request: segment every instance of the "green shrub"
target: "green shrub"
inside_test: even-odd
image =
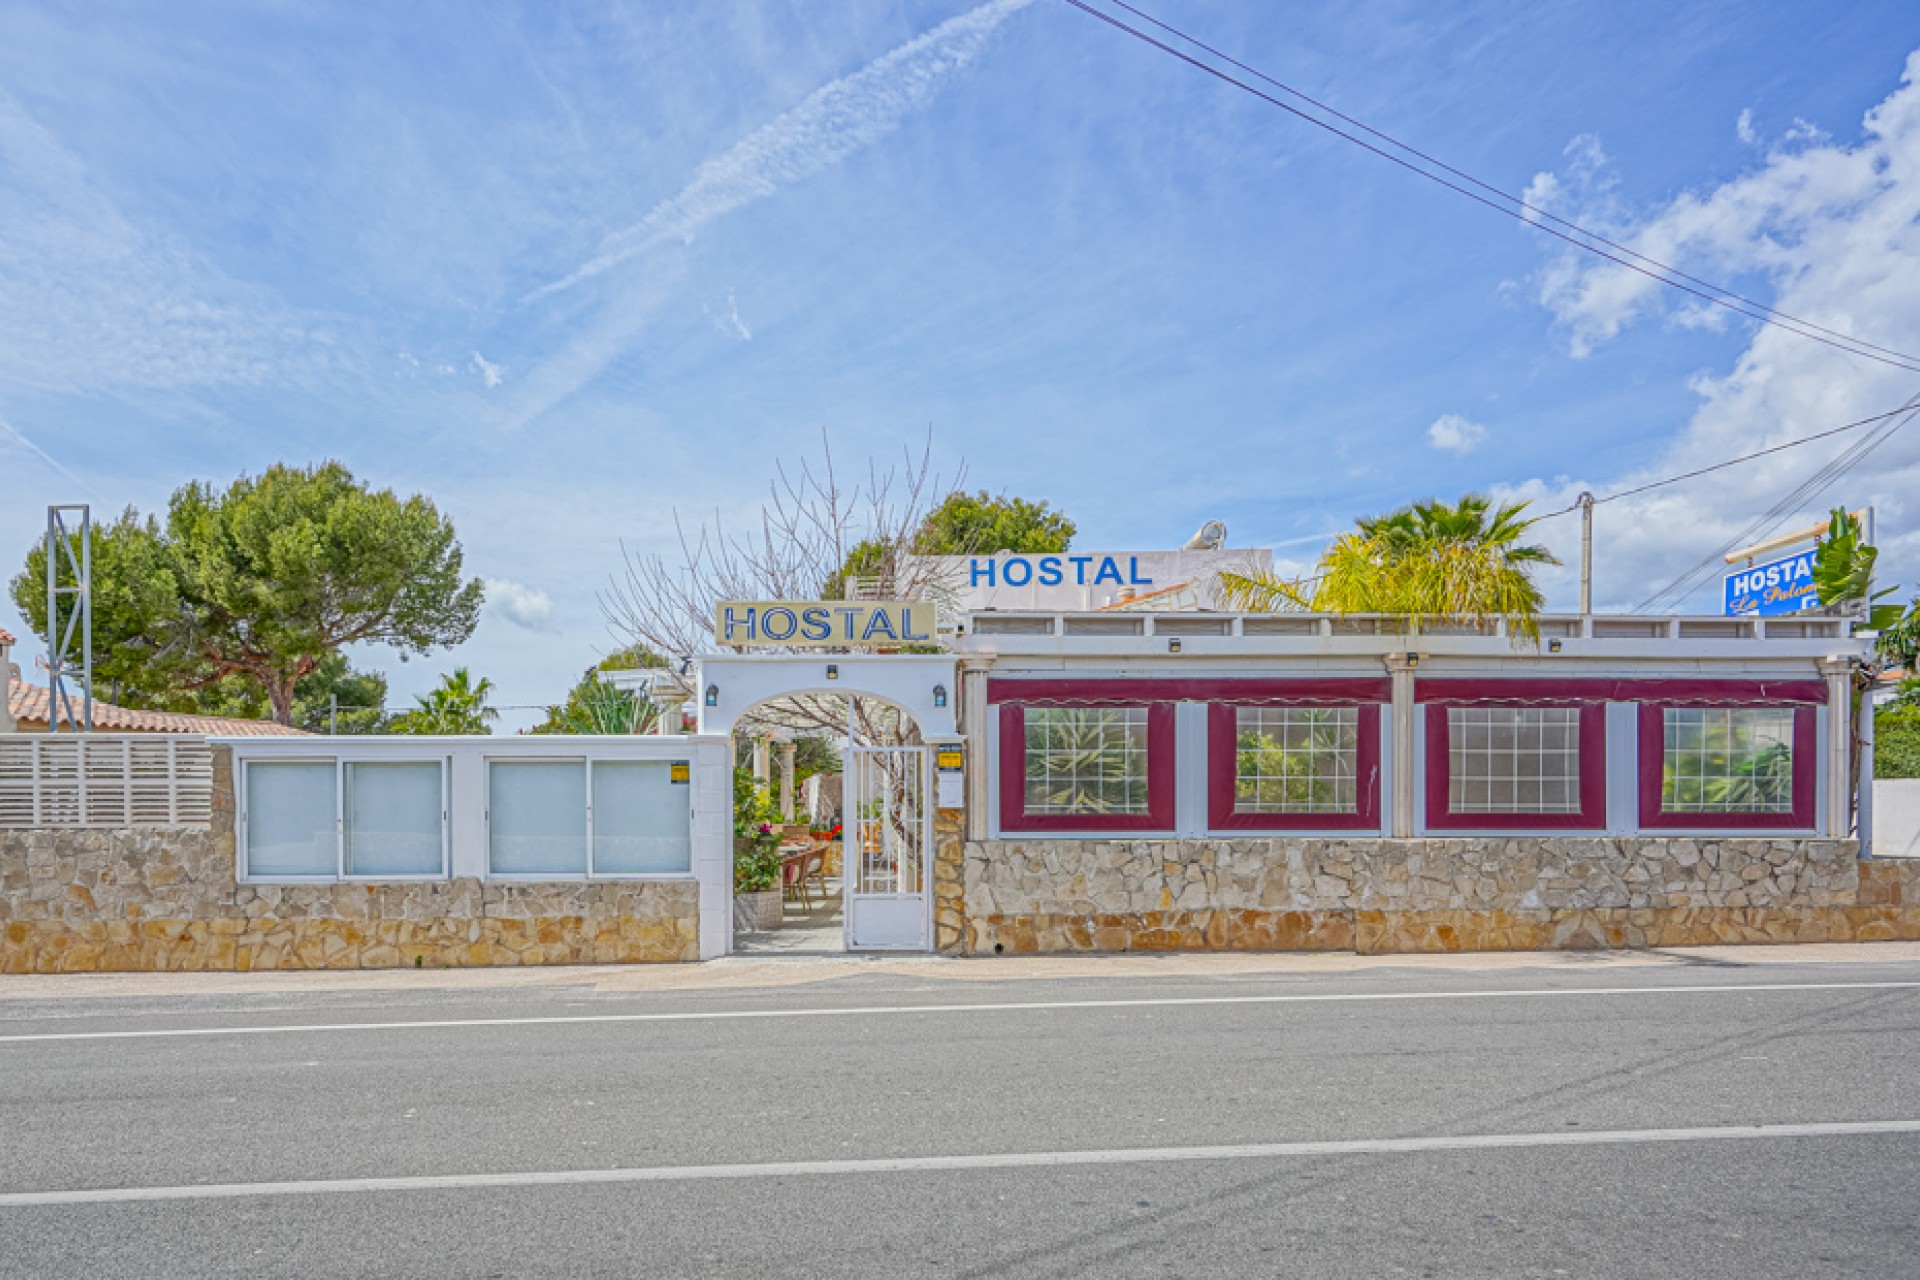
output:
[[[1875,777],[1884,779],[1920,778],[1920,708],[1883,709],[1877,712],[1875,722]]]

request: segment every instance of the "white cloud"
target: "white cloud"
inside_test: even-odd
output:
[[[480,374],[485,387],[489,389],[496,388],[501,384],[505,370],[504,366],[487,360],[477,351],[473,351],[469,368]]]
[[[547,592],[507,579],[485,579],[486,607],[514,625],[531,631],[545,631],[551,628],[553,617],[553,607]]]
[[[225,278],[190,251],[125,216],[105,185],[15,98],[0,90],[0,281],[0,382],[62,392],[96,393],[111,388],[169,389],[213,385],[257,385],[270,380],[319,374],[336,361],[337,336],[293,313],[264,291]]]
[[[741,319],[738,305],[734,290],[729,289],[728,294],[729,313],[727,319],[728,324],[732,332],[743,341],[750,341],[753,335]]]
[[[1866,115],[1858,142],[1831,141],[1802,125],[1758,157],[1747,172],[1710,189],[1686,193],[1637,216],[1602,206],[1620,225],[1612,238],[1705,279],[1756,281],[1742,291],[1814,324],[1898,351],[1920,353],[1920,52],[1909,58],[1901,86]],[[1770,327],[1760,327],[1726,372],[1699,375],[1691,384],[1700,404],[1660,458],[1628,475],[1530,480],[1505,495],[1537,498],[1537,511],[1567,505],[1584,488],[1602,494],[1714,463],[1892,409],[1914,393],[1914,376]],[[1602,506],[1596,511],[1598,602],[1609,606],[1637,604],[1702,559],[1854,442],[1857,433],[1796,448],[1696,480]],[[1869,462],[1781,518],[1780,528],[1811,522],[1837,503],[1876,505],[1885,581],[1912,593],[1920,577],[1920,426],[1918,422],[1875,452]],[[1569,330],[1575,354],[1594,350],[1632,323],[1664,312],[1669,300],[1653,282],[1610,263],[1561,258],[1543,281],[1540,299]],[[1571,589],[1579,521],[1569,515],[1540,528],[1569,564],[1549,586],[1563,594]],[[1672,314],[1698,324],[1694,308],[1682,302]],[[1570,206],[1569,216],[1585,222],[1585,210]],[[1718,608],[1702,594],[1694,607]]]
[[[608,237],[600,254],[564,278],[535,291],[533,298],[570,287],[658,245],[673,240],[688,241],[713,220],[819,173],[885,136],[913,111],[925,105],[942,85],[976,59],[1000,25],[1032,0],[990,0],[901,45],[853,73],[821,86],[796,106],[762,126],[722,154],[702,164],[681,192],[655,206],[637,225]]]
[[[1427,434],[1429,444],[1434,448],[1464,456],[1475,449],[1486,440],[1488,433],[1486,427],[1457,414],[1448,414],[1442,416],[1430,425]]]
[[[1753,112],[1751,108],[1744,108],[1740,113],[1736,121],[1736,135],[1741,143],[1750,146],[1758,145],[1759,138],[1753,126]]]

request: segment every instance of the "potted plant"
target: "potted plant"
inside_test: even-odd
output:
[[[734,774],[734,874],[736,930],[749,931],[778,928],[783,918],[779,832],[774,824],[780,819],[777,804],[764,788],[759,787],[750,769],[737,767]]]

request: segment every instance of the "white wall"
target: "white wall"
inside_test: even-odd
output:
[[[1872,851],[1875,856],[1897,856],[1920,857],[1920,779],[1877,779],[1873,785],[1873,824]]]

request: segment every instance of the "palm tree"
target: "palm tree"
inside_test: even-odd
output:
[[[1304,610],[1317,612],[1398,614],[1415,618],[1438,616],[1505,617],[1524,635],[1535,635],[1533,620],[1544,600],[1531,575],[1538,567],[1560,563],[1544,546],[1522,542],[1534,521],[1523,516],[1527,502],[1495,504],[1486,497],[1470,494],[1453,505],[1431,500],[1413,503],[1385,515],[1358,520],[1356,531],[1337,538],[1322,554],[1311,578],[1289,581],[1272,574],[1221,574],[1221,582],[1229,604],[1250,611]]]
[[[494,687],[487,677],[474,682],[467,667],[459,667],[450,675],[442,676],[440,685],[425,695],[416,698],[417,707],[394,718],[391,728],[394,733],[428,735],[482,735],[490,732],[489,724],[498,718],[498,712],[484,704]]]

